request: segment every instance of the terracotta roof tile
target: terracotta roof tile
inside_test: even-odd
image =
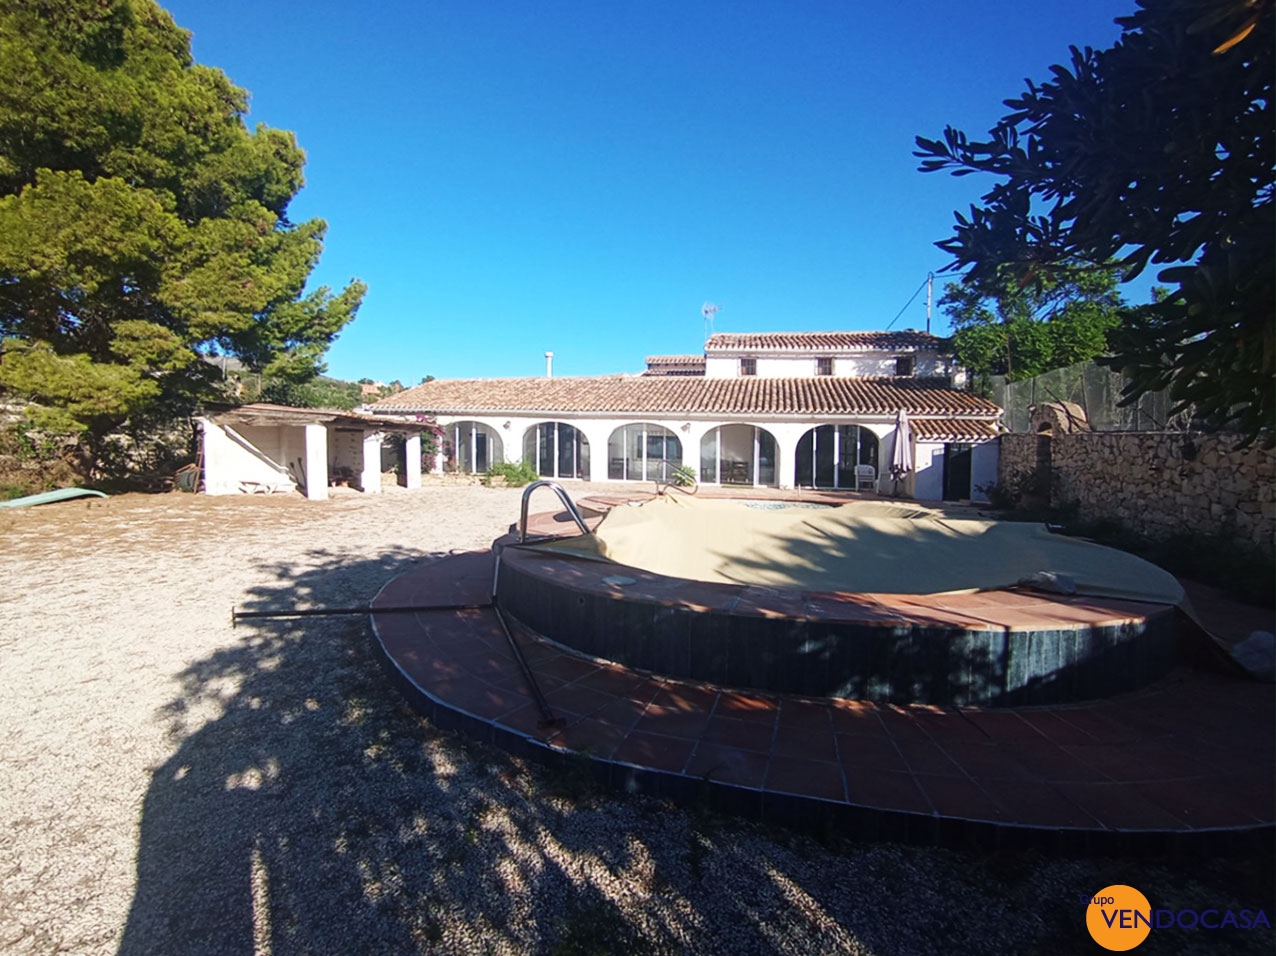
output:
[[[711,336],[705,346],[706,352],[787,349],[806,351],[843,351],[915,349],[939,350],[943,340],[930,334],[912,330],[896,332],[870,331],[791,332],[771,333],[718,333]]]
[[[928,441],[984,441],[997,436],[999,432],[995,424],[989,420],[971,419],[917,419],[910,423],[917,439]]]
[[[704,356],[697,354],[690,354],[686,355],[655,355],[646,357],[645,362],[648,366],[657,365],[665,365],[704,364]]]
[[[656,355],[646,357],[647,375],[703,375],[705,370],[705,359],[703,355]]]
[[[488,412],[668,414],[735,415],[802,415],[891,414],[902,407],[911,415],[996,417],[1000,410],[992,403],[975,395],[953,389],[939,379],[821,377],[799,378],[714,378],[640,375],[630,376],[441,380],[420,384],[375,403],[371,408],[380,413],[466,414]]]

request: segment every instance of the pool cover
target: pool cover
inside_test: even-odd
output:
[[[855,502],[827,509],[793,508],[762,510],[741,504],[680,496],[664,496],[635,507],[613,507],[593,534],[541,543],[540,548],[600,559],[664,575],[708,582],[835,592],[928,594],[1006,588],[1034,579],[1037,586],[1085,594],[1170,604],[1182,604],[1185,592],[1171,574],[1133,555],[1080,539],[1051,534],[1044,525],[956,517],[905,503]]]

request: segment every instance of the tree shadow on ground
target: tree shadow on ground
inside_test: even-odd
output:
[[[366,617],[262,619],[240,627],[241,640],[194,662],[181,675],[182,691],[165,710],[175,744],[172,757],[156,769],[142,808],[135,893],[119,954],[526,952],[892,952],[1080,951],[1087,943],[1078,895],[1131,877],[1122,863],[1019,863],[1008,876],[954,853],[889,846],[832,846],[803,836],[677,809],[654,799],[598,794],[582,779],[533,767],[492,748],[441,733],[410,710],[378,666]],[[304,566],[269,564],[245,609],[364,604],[386,580],[433,556],[409,551],[370,561],[314,552]]]

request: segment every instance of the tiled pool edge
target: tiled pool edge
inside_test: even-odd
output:
[[[501,552],[499,592],[502,605],[533,629],[578,652],[668,676],[779,693],[960,706],[1012,707],[1088,700],[1136,690],[1170,673],[1175,657],[1174,610],[1166,606],[1094,599],[1094,605],[1110,604],[1118,610],[1074,622],[1052,621],[1041,627],[990,624],[956,611],[926,611],[901,604],[889,606],[854,596],[683,581],[627,567],[505,547]],[[598,586],[617,575],[632,583],[623,588]],[[810,613],[813,603],[825,606],[821,613]],[[1037,599],[1044,605],[1056,599],[1044,595]]]
[[[389,652],[378,622],[374,603],[371,619],[379,662],[416,711],[442,729],[452,730],[553,768],[583,769],[596,784],[620,793],[640,793],[667,799],[686,807],[701,807],[762,822],[858,840],[898,842],[979,851],[1002,850],[1036,851],[1054,856],[1132,855],[1149,856],[1232,856],[1251,852],[1256,838],[1269,840],[1276,830],[1271,822],[1246,826],[1165,830],[1161,829],[1079,828],[1028,825],[865,806],[849,802],[742,786],[570,751],[490,718],[478,716],[419,685]],[[458,625],[473,624],[473,619],[451,618]],[[422,616],[444,613],[421,611]]]

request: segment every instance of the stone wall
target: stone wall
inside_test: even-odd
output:
[[[1081,432],[1050,436],[1050,504],[1059,506],[1075,503],[1083,519],[1112,519],[1155,539],[1178,533],[1227,534],[1272,554],[1276,515],[1276,454],[1256,447],[1235,451],[1235,436],[1187,436],[1181,432]],[[1039,435],[1016,434],[1001,436],[1000,479],[1005,484],[1011,476],[1032,471],[1037,467]]]
[[[1007,433],[999,437],[999,480],[1004,484],[1008,483],[1011,477],[1029,474],[1036,468],[1037,436],[1030,433]]]

